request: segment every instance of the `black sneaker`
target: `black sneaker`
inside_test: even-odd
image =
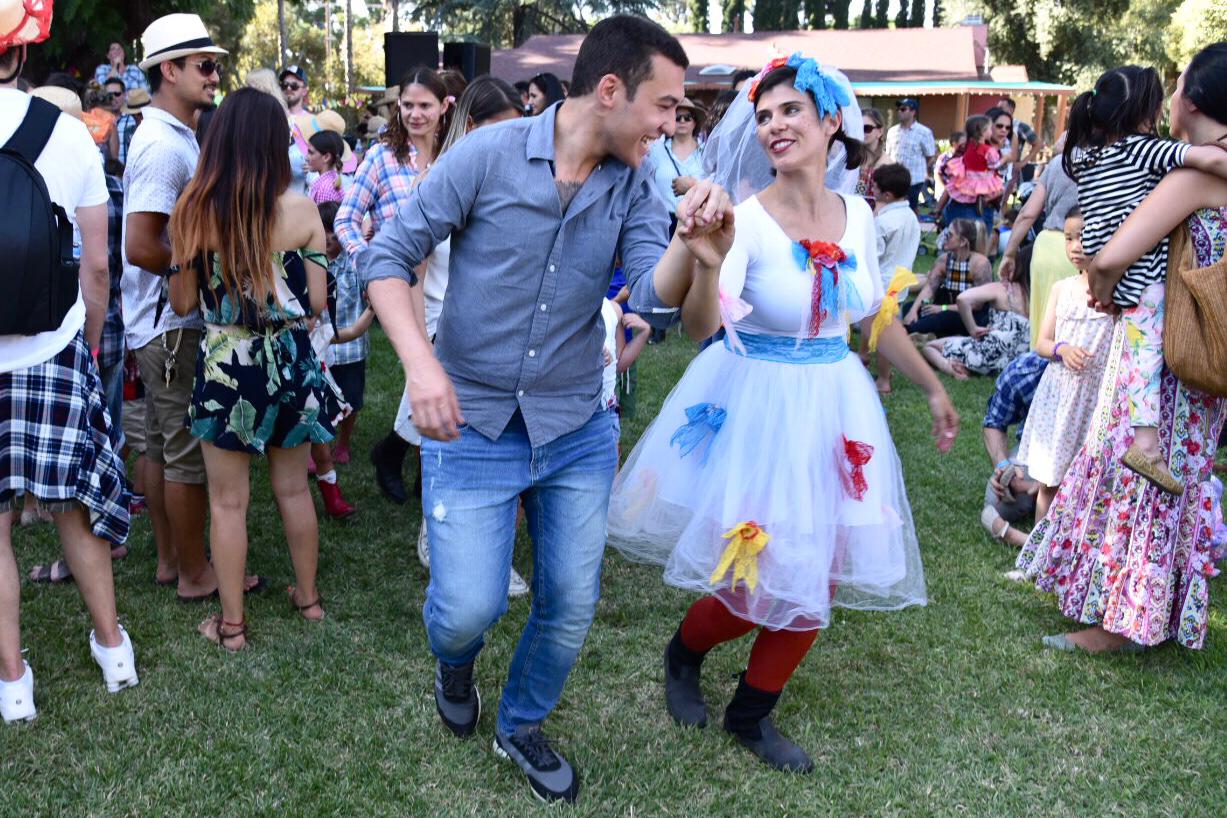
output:
[[[386,438],[377,442],[371,451],[370,458],[375,470],[376,482],[383,495],[394,503],[405,504],[408,500],[402,475],[403,465],[408,444],[394,442],[390,445]],[[396,436],[393,431],[389,436]]]
[[[435,687],[434,691],[437,710],[445,726],[457,737],[467,737],[473,734],[479,719],[481,706],[479,691],[473,681],[473,663],[459,666],[452,666],[439,661],[436,666]]]
[[[497,731],[492,748],[498,756],[514,761],[523,771],[534,794],[542,801],[547,802],[561,800],[571,804],[576,801],[580,787],[579,773],[550,747],[550,742],[538,725],[522,725],[510,736]]]

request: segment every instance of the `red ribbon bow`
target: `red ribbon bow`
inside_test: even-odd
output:
[[[841,472],[845,489],[853,498],[859,501],[863,499],[868,489],[868,485],[864,472],[864,467],[870,460],[874,451],[874,447],[864,442],[849,440],[845,435],[843,439],[844,455],[851,466],[850,472]]]

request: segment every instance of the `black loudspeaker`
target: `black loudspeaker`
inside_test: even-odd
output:
[[[439,45],[437,32],[412,32],[410,33],[385,33],[384,38],[385,66],[385,85],[390,86],[399,84],[407,72],[414,68],[424,66],[436,71],[439,66]]]
[[[443,67],[452,68],[462,71],[467,81],[471,82],[475,77],[490,73],[491,59],[491,49],[489,45],[466,42],[457,42],[453,43],[445,43],[443,49]]]

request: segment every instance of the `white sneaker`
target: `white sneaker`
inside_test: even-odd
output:
[[[426,522],[422,521],[417,542],[417,556],[419,561],[423,568],[429,570],[430,566],[429,543]]]
[[[133,646],[127,633],[121,624],[119,628],[122,638],[122,644],[114,647],[104,647],[97,643],[94,630],[90,632],[89,640],[92,657],[101,668],[108,692],[115,693],[125,688],[137,685],[139,681],[136,670]]]
[[[1004,578],[1013,582],[1020,583],[1028,583],[1029,579],[1026,573],[1022,570],[1014,569],[1003,574]]]
[[[23,676],[17,680],[10,682],[0,681],[0,714],[6,723],[34,720],[37,714],[34,699],[34,683],[32,671],[28,663],[23,660],[24,670]]]
[[[512,567],[510,574],[508,592],[508,596],[513,598],[525,595],[529,590],[529,586],[523,577]]]

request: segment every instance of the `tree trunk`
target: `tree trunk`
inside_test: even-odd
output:
[[[810,29],[826,29],[826,18],[827,4],[826,0],[805,0],[805,4],[807,24]]]
[[[399,8],[400,0],[391,0],[392,10],[392,28],[393,32],[399,32]]]
[[[345,76],[346,94],[352,93],[355,83],[355,79],[353,75],[353,33],[352,0],[345,0],[346,4],[345,37],[345,51],[346,55]]]
[[[725,32],[734,33],[741,33],[744,29],[745,0],[725,0],[724,10],[724,23],[723,27]]]
[[[831,11],[832,15],[833,28],[845,30],[849,28],[850,18],[850,10],[851,0],[828,0],[827,5]]]
[[[278,70],[287,64],[288,60],[288,38],[286,17],[285,0],[278,0],[277,12],[278,14],[278,45],[279,65]]]

